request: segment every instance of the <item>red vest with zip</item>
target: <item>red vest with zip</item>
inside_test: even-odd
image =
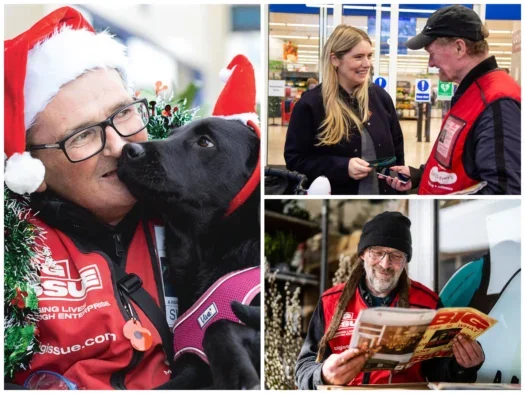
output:
[[[418,194],[426,194],[439,195],[457,192],[473,187],[481,182],[480,180],[472,179],[466,174],[462,159],[466,140],[477,120],[489,105],[501,99],[512,99],[521,103],[521,88],[504,70],[496,70],[487,73],[470,85],[465,92],[453,106],[444,118],[439,136],[435,143],[431,154],[427,162],[419,185]]]
[[[338,354],[349,348],[350,343],[356,321],[360,311],[369,307],[363,298],[357,288],[354,295],[349,302],[338,329],[334,337],[328,343],[332,353]],[[411,308],[437,309],[438,295],[418,282],[410,280],[409,303]],[[326,291],[322,296],[322,303],[325,322],[325,332],[327,331],[333,316],[345,284],[340,284]],[[420,363],[413,364],[413,366],[402,371],[392,371],[392,383],[401,383],[420,382],[425,381],[424,377],[420,375]],[[385,370],[370,372],[370,379],[368,384],[389,384],[390,371]],[[362,385],[365,372],[361,372],[347,385]],[[389,307],[396,307],[400,296],[396,296]]]
[[[32,372],[43,370],[55,372],[64,376],[77,385],[79,389],[112,389],[111,376],[127,368],[131,364],[135,365],[122,379],[127,389],[152,389],[168,381],[171,374],[170,368],[165,362],[165,356],[160,335],[139,307],[128,299],[141,324],[152,333],[152,347],[144,352],[135,351],[123,333],[123,326],[130,318],[122,304],[111,270],[110,264],[101,253],[83,253],[66,234],[48,226],[37,218],[32,220],[45,231],[46,243],[56,264],[53,269],[44,269],[40,275],[40,285],[36,288],[41,319],[38,324],[40,351],[33,356],[29,370],[15,374],[15,382],[22,385]],[[155,257],[150,255],[143,225],[140,221],[126,254],[126,272],[136,274],[143,280],[143,286],[160,306],[153,265],[158,264],[158,252]],[[153,235],[153,226],[149,223],[147,228]]]

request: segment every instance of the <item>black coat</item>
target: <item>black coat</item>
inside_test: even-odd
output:
[[[338,145],[324,146],[314,146],[318,141],[319,128],[326,115],[323,104],[321,85],[303,94],[301,98],[296,104],[292,113],[286,139],[284,156],[288,169],[304,174],[312,181],[319,176],[324,175],[330,180],[332,194],[357,194],[359,182],[349,177],[348,170],[349,160],[354,157],[361,157],[361,136],[357,128],[353,130],[351,140],[343,139]],[[371,112],[371,117],[365,125],[369,132],[373,141],[378,159],[396,156],[396,165],[404,165],[404,159],[403,136],[396,113],[395,107],[388,93],[372,83],[369,88],[369,108]],[[384,180],[379,180],[379,189],[381,194],[399,194],[395,190],[388,186]],[[345,100],[349,106],[354,107],[358,104],[341,88]]]

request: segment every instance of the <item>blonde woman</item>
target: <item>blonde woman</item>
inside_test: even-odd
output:
[[[323,82],[312,90],[305,92],[295,106],[291,118],[287,134],[284,154],[287,168],[304,174],[312,181],[319,176],[326,176],[330,181],[332,194],[395,194],[399,192],[387,185],[384,179],[377,178],[375,161],[383,161],[385,166],[404,165],[403,136],[393,103],[386,91],[370,82],[370,71],[372,64],[372,46],[370,38],[364,31],[347,25],[339,25],[334,31],[323,48],[322,64],[323,70]]]

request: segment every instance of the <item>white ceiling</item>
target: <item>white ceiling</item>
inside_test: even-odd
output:
[[[319,61],[319,15],[307,14],[269,13],[269,35],[275,39],[286,41],[290,40],[298,46],[298,58],[300,63],[309,64],[313,68]],[[501,67],[510,67],[512,36],[512,29],[521,29],[521,21],[500,21],[488,20],[486,24],[490,33],[488,40],[491,54],[495,55]],[[398,55],[398,71],[427,72],[428,54],[425,50],[415,51],[409,50],[406,55]],[[368,16],[343,16],[343,23],[355,26],[367,31],[368,27]],[[416,34],[425,26],[427,18],[422,16],[416,20]],[[382,55],[380,59],[381,69],[388,66],[389,55]],[[328,16],[328,35],[333,29],[333,16]],[[375,37],[371,37],[373,44],[375,43]]]

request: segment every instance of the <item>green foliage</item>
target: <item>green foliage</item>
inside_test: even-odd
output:
[[[4,377],[11,379],[16,371],[26,368],[32,355],[36,351],[35,347],[37,343],[35,339],[35,335],[36,325],[26,325],[10,324],[8,321],[4,333]]]
[[[283,61],[273,60],[269,60],[268,66],[269,68],[269,70],[281,70],[283,67],[284,63]]]
[[[268,261],[275,264],[284,262],[286,263],[290,262],[297,248],[299,242],[295,238],[293,234],[279,231],[272,235],[268,233],[265,233],[265,255]]]
[[[4,184],[4,378],[11,379],[16,371],[27,368],[34,352],[38,351],[38,343],[35,333],[39,316],[38,309],[38,301],[33,286],[38,283],[37,266],[42,256],[42,249],[38,245],[37,241],[41,236],[41,230],[27,220],[29,213],[29,202],[27,197],[12,194]]]
[[[147,127],[150,140],[165,139],[173,129],[183,126],[195,119],[199,108],[187,109],[187,103],[186,99],[177,102],[171,101],[165,101],[160,95],[156,101],[150,101],[150,109],[152,112],[149,123]]]
[[[169,101],[173,103],[179,102],[185,99],[188,107],[192,107],[195,99],[200,88],[197,84],[192,82],[182,92],[176,93],[178,94],[173,93]],[[156,101],[161,91],[167,90],[167,85],[165,89],[161,90],[151,89],[146,89],[139,91],[139,97],[148,99],[148,101]],[[175,92],[174,87],[171,91]]]
[[[268,97],[268,116],[273,118],[274,117],[280,117],[281,115],[281,98],[279,97]]]
[[[286,215],[298,218],[299,219],[306,220],[310,220],[310,213],[299,205],[299,201],[294,199],[289,199],[291,200],[284,200],[285,204],[284,210],[283,211]]]
[[[197,118],[197,113],[200,108],[191,108],[194,100],[199,90],[198,84],[190,83],[184,91],[176,95],[172,94],[168,99],[162,92],[169,88],[158,81],[154,90],[143,90],[137,93],[137,95],[148,100],[150,115],[150,121],[147,127],[149,140],[165,139],[171,131],[188,123]]]

